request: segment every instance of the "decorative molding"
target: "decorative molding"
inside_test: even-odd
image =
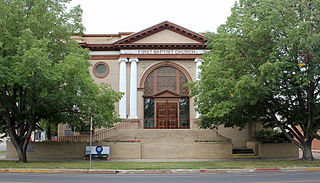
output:
[[[204,44],[205,42],[205,37],[201,34],[194,32],[185,28],[175,24],[168,21],[165,21],[148,28],[141,31],[128,36],[119,40],[114,43],[119,44],[125,44],[132,43],[136,41],[140,40],[151,35],[166,29],[175,32],[184,36],[192,39]]]
[[[189,63],[183,63],[184,66],[188,68],[191,68],[191,64]]]
[[[99,55],[120,55],[120,51],[90,51],[89,54],[90,56]]]
[[[128,59],[126,58],[119,58],[118,61],[119,63],[123,62],[127,63],[125,62],[128,62]]]
[[[144,69],[151,65],[153,63],[147,62],[141,62],[141,67]]]
[[[203,59],[197,58],[194,60],[197,64],[197,62],[203,63],[205,61]]]
[[[200,55],[205,53],[209,51],[208,50],[204,50],[186,49],[140,49],[138,50],[120,50],[120,54],[126,54],[143,55]]]
[[[139,61],[139,59],[137,58],[131,58],[130,57],[129,62],[134,62],[138,63]]]
[[[119,59],[119,55],[94,55],[89,57],[91,58],[88,60],[118,60]]]

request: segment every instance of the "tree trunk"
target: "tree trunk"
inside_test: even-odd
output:
[[[25,139],[21,141],[17,141],[19,140],[15,138],[10,136],[11,140],[11,141],[13,144],[18,154],[19,162],[22,163],[26,163],[27,161],[27,155],[26,157],[27,148],[29,141],[29,139]]]
[[[31,134],[31,133],[33,130],[34,124],[29,125],[29,127],[26,134],[25,133],[25,137],[18,136],[15,132],[15,130],[11,125],[11,123],[7,123],[8,131],[8,133],[15,148],[18,154],[20,164],[21,163],[26,163],[27,161],[27,157],[26,155],[27,149],[29,142]]]
[[[302,160],[303,158],[303,160],[312,161],[314,160],[314,158],[312,154],[312,140],[311,142],[307,142],[305,146],[304,147],[303,149],[302,147],[303,154]]]
[[[26,149],[25,150],[22,148],[18,150],[17,150],[20,164],[21,163],[26,163],[27,162]]]
[[[51,129],[51,128],[49,124],[48,125],[48,126],[46,130],[46,132],[47,140],[51,141],[52,140],[51,136],[52,138]]]

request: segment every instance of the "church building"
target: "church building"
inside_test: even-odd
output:
[[[230,152],[234,148],[246,147],[246,142],[252,138],[257,127],[252,125],[242,130],[225,128],[221,127],[217,130],[208,130],[200,129],[197,125],[199,115],[195,109],[193,98],[189,96],[190,92],[185,83],[197,81],[200,71],[199,66],[203,64],[202,55],[209,51],[206,47],[204,34],[194,32],[171,22],[165,21],[138,32],[121,32],[117,34],[87,34],[76,38],[81,46],[90,50],[90,61],[92,65],[89,69],[96,84],[107,83],[116,91],[124,93],[120,101],[116,104],[117,112],[123,120],[110,129],[96,129],[94,133],[94,141],[102,141],[109,139],[140,139],[145,152],[153,145],[170,148],[170,143],[184,145],[192,144],[203,141],[227,143],[231,144],[231,148],[226,151]],[[61,125],[58,131],[59,141],[88,141],[88,134],[74,132],[67,125]],[[190,157],[181,155],[185,150],[175,150],[169,158]],[[147,155],[143,158],[153,158]],[[154,157],[163,158],[155,155]]]

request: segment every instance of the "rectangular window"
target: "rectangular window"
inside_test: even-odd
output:
[[[155,127],[154,118],[154,99],[152,98],[145,98],[144,101],[144,127],[147,128],[153,128]]]
[[[182,128],[190,128],[189,111],[189,98],[180,98],[179,101],[180,112],[180,116],[179,127]]]

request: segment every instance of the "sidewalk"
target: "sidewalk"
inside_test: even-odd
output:
[[[199,174],[226,174],[249,173],[255,173],[278,172],[290,172],[313,171],[320,171],[320,167],[292,167],[290,168],[262,168],[240,169],[157,169],[135,170],[121,170],[99,169],[28,169],[6,168],[0,169],[0,173],[29,173],[64,174],[117,174],[121,175],[132,174],[169,174],[176,175]],[[235,161],[232,159],[170,159],[126,159],[118,160],[112,159],[107,162],[188,162],[211,161]],[[89,160],[73,159],[28,159],[34,161],[87,161]],[[313,154],[316,159],[320,159],[320,150],[313,150]],[[6,158],[4,154],[0,154],[0,160],[18,160],[11,158]],[[235,160],[238,161],[247,161],[245,160]],[[94,160],[97,161],[105,161],[103,160]],[[300,150],[300,157],[302,155]],[[254,161],[259,161],[259,159]]]
[[[320,171],[320,168],[312,167],[314,168],[306,167],[300,167],[298,168],[280,168],[250,169],[158,169],[136,170],[117,170],[95,169],[9,169],[11,168],[5,169],[0,169],[0,173],[34,173],[57,174],[117,174],[122,175],[143,174],[167,174],[178,175],[201,174],[227,174],[250,173],[256,173],[279,172],[290,172],[313,171]]]

